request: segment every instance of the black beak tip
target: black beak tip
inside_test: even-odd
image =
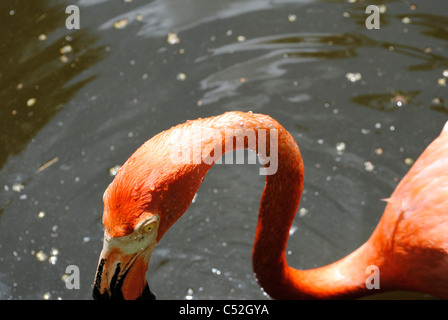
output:
[[[99,289],[95,284],[92,295],[94,300],[125,300],[121,291],[115,291],[111,294],[107,293],[109,292],[101,293]],[[146,283],[146,286],[142,293],[142,295],[136,300],[156,300],[156,296],[155,295],[150,289],[148,283]]]

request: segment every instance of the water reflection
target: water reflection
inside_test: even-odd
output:
[[[7,32],[2,32],[0,47],[2,54],[0,73],[0,99],[2,103],[0,110],[0,168],[4,165],[10,155],[18,154],[42,127],[67,103],[76,92],[92,80],[96,76],[88,73],[82,74],[88,69],[102,59],[105,51],[103,47],[95,45],[97,37],[89,33],[87,28],[74,32],[65,29],[65,6],[51,1],[40,1],[31,1],[26,6],[20,5],[15,1],[3,1],[0,8],[2,25]]]
[[[376,94],[366,94],[357,96],[351,99],[353,102],[358,104],[364,106],[377,110],[385,112],[389,112],[397,110],[409,104],[416,97],[420,94],[421,90],[417,90],[404,93],[402,92],[396,92]]]

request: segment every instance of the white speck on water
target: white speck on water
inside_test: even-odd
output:
[[[187,291],[187,293],[185,297],[186,300],[192,300],[193,298],[194,290],[192,288],[188,288]]]
[[[177,35],[176,33],[168,33],[167,40],[167,42],[171,45],[177,44],[181,41],[180,40]]]
[[[176,77],[177,80],[182,81],[186,80],[186,74],[184,73],[178,73]]]
[[[289,231],[289,234],[290,236],[294,234],[298,229],[298,227],[293,225],[293,227],[292,225]]]
[[[347,72],[346,77],[350,82],[355,82],[361,80],[362,76],[361,77],[361,73],[348,73]]]
[[[35,255],[38,261],[42,261],[46,260],[48,256],[41,250],[39,251],[38,251]]]
[[[220,270],[216,268],[212,268],[212,272],[217,275],[220,275],[221,273],[221,271]]]
[[[361,133],[365,135],[370,133],[370,130],[362,128],[361,131]]]
[[[55,256],[51,256],[48,260],[50,264],[55,265],[57,261],[57,257]]]
[[[20,183],[16,183],[12,186],[12,190],[16,192],[20,192],[24,189],[24,185]]]
[[[372,162],[368,161],[367,160],[364,164],[365,168],[366,171],[371,172],[373,171],[375,167]]]
[[[295,22],[297,18],[298,17],[294,14],[289,14],[288,17],[288,21],[291,22]]]
[[[342,152],[345,151],[346,147],[346,144],[343,142],[338,142],[336,145],[336,149],[338,152]]]

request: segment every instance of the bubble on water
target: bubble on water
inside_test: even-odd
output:
[[[48,292],[44,294],[43,297],[44,300],[49,300],[51,298],[51,294],[52,293]]]
[[[220,270],[216,268],[212,268],[212,272],[217,275],[220,275],[221,273],[221,271]]]

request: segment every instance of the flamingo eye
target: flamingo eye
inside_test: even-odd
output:
[[[154,221],[154,222],[147,224],[143,226],[142,226],[141,230],[143,233],[147,233],[154,229],[156,226],[157,222]]]

